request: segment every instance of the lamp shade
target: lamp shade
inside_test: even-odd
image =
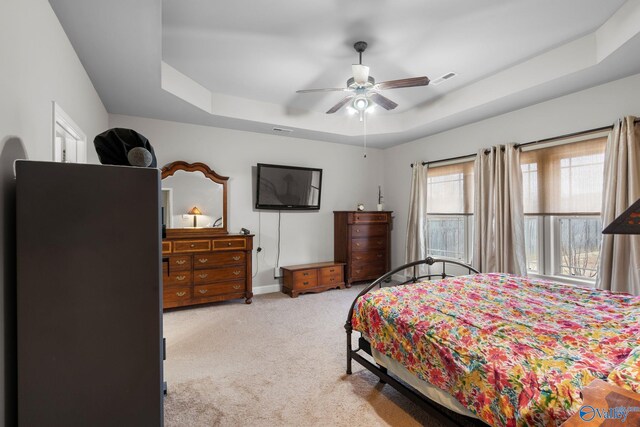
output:
[[[640,198],[605,228],[602,233],[605,234],[640,234]]]
[[[195,205],[188,213],[188,214],[195,215],[202,215],[202,213]]]
[[[353,76],[356,83],[361,86],[365,85],[368,81],[369,77],[369,67],[361,64],[352,64],[352,70]]]

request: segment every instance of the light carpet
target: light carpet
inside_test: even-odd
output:
[[[306,294],[294,299],[280,293],[255,296],[251,305],[246,305],[240,300],[168,312],[164,314],[164,335],[167,340],[167,359],[165,363],[165,378],[168,383],[168,395],[165,400],[165,426],[440,426],[437,422],[390,386],[378,383],[377,377],[354,362],[353,375],[345,375],[346,350],[344,325],[350,304],[364,285],[356,285],[350,289],[333,290],[318,294]]]

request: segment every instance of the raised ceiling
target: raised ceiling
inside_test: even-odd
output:
[[[447,0],[354,0],[310,2],[295,0],[214,2],[203,0],[128,1],[72,0],[49,0],[109,112],[268,133],[276,126],[292,129],[291,136],[345,143],[361,144],[363,125],[345,110],[331,116],[323,113],[345,95],[339,93],[295,94],[296,89],[343,86],[358,58],[351,45],[361,39],[370,44],[362,59],[378,81],[425,75],[433,80],[453,70],[458,76],[440,85],[385,91],[385,95],[401,105],[391,113],[377,108],[367,116],[368,142],[373,146],[388,147],[628,75],[640,72],[640,6],[637,1],[611,0]]]

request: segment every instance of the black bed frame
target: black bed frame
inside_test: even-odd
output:
[[[469,274],[479,273],[476,269],[466,264],[451,260],[437,259],[428,256],[426,259],[408,263],[390,271],[374,281],[360,292],[351,305],[345,326],[347,338],[347,374],[352,374],[352,360],[356,361],[374,374],[379,377],[381,383],[387,383],[403,395],[419,406],[427,413],[445,426],[460,426],[460,421],[449,416],[450,411],[437,403],[432,401],[408,385],[388,374],[386,368],[373,363],[360,354],[361,350],[372,357],[371,347],[368,341],[361,336],[358,341],[358,349],[353,349],[351,336],[353,332],[352,319],[355,305],[358,299],[376,287],[382,287],[382,282],[389,282],[393,275],[412,268],[412,278],[394,286],[400,286],[423,279],[431,280],[435,278],[443,279],[447,277],[455,277],[445,271],[448,263],[467,270]],[[440,273],[429,274],[418,276],[419,266],[426,265],[430,266],[437,264],[442,264]],[[470,423],[480,425],[486,425],[479,420],[456,414],[456,418],[464,419],[466,424]]]

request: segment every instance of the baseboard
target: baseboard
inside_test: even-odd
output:
[[[257,295],[280,292],[281,290],[281,285],[279,284],[273,284],[269,285],[265,285],[261,286],[253,287],[253,295]]]

